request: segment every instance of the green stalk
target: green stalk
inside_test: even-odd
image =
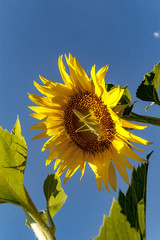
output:
[[[39,240],[56,240],[56,239],[52,231],[48,226],[43,220],[35,206],[26,189],[25,188],[27,198],[29,205],[25,206],[24,203],[22,208],[27,217],[28,220],[36,236]]]
[[[22,208],[26,216],[29,223],[37,238],[37,239],[42,240],[47,240],[47,237],[42,228],[31,216],[26,210],[25,208]]]
[[[55,226],[51,216],[50,213],[48,203],[47,205],[47,217],[50,227],[51,230],[54,235],[55,233]]]
[[[123,116],[122,118],[129,121],[133,121],[142,123],[149,124],[157,126],[160,126],[160,118],[152,117],[150,116],[140,115],[133,112],[131,112],[129,116]]]

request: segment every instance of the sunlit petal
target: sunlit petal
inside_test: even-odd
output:
[[[69,54],[68,58],[65,54],[66,64],[69,66],[67,71],[62,59],[62,55],[59,57],[58,64],[61,76],[65,84],[57,83],[40,76],[43,86],[34,82],[35,87],[43,96],[30,93],[28,98],[38,106],[28,107],[35,113],[31,113],[31,116],[41,121],[29,128],[33,130],[42,130],[42,132],[35,136],[33,140],[49,137],[41,151],[49,150],[49,155],[46,161],[46,166],[54,160],[54,168],[59,176],[66,171],[64,183],[70,179],[79,168],[82,172],[80,180],[84,174],[87,161],[94,174],[98,190],[103,190],[103,184],[110,193],[109,185],[115,192],[117,188],[117,180],[115,168],[127,184],[129,184],[128,174],[125,168],[133,169],[134,167],[127,158],[142,162],[144,159],[137,154],[134,150],[141,151],[145,151],[132,144],[133,143],[147,145],[151,143],[129,131],[129,129],[143,130],[146,126],[131,123],[121,118],[115,110],[119,106],[119,102],[123,96],[124,90],[120,87],[116,87],[108,92],[105,87],[105,76],[108,69],[108,65],[104,66],[96,73],[95,68],[95,64],[91,69],[91,80],[88,76],[76,58]]]

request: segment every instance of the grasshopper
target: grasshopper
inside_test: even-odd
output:
[[[114,130],[114,128],[112,129],[101,129],[101,127],[99,123],[100,123],[100,119],[98,123],[97,124],[96,119],[93,118],[91,113],[90,113],[86,115],[85,115],[77,110],[75,108],[73,111],[75,115],[79,118],[79,121],[84,123],[84,125],[83,125],[75,131],[77,132],[90,131],[96,135],[97,135],[98,139],[99,142],[101,135],[102,137],[102,132],[108,130]],[[84,130],[84,127],[87,127],[87,129],[85,128]]]
[[[100,126],[97,122],[96,124],[95,121],[92,117],[92,114],[90,113],[86,115],[85,115],[77,110],[73,110],[74,114],[79,118],[80,122],[83,122],[84,124],[84,125],[77,129],[76,132],[89,131],[90,131],[96,135],[97,135],[98,139],[98,141],[101,136],[101,131],[102,131]],[[87,128],[88,129],[84,128],[86,129],[82,129],[86,126]]]

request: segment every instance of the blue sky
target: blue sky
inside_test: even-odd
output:
[[[33,85],[33,79],[40,83],[39,74],[53,81],[62,82],[57,63],[59,55],[70,53],[77,58],[86,71],[91,69],[92,65],[96,64],[96,70],[109,63],[109,70],[106,77],[107,82],[119,85],[128,85],[132,96],[132,102],[136,100],[136,89],[143,79],[143,75],[152,70],[154,65],[160,61],[160,21],[159,14],[160,4],[159,0],[111,0],[87,0],[76,1],[72,0],[0,0],[0,81],[1,85],[0,104],[1,114],[0,125],[11,131],[18,113],[21,123],[23,136],[25,137],[28,147],[28,159],[24,179],[25,186],[39,210],[46,208],[42,188],[44,180],[48,174],[53,172],[53,164],[45,168],[45,162],[48,152],[40,152],[45,140],[32,141],[31,139],[36,133],[28,128],[38,122],[29,116],[31,112],[27,106],[32,105],[27,96],[27,92],[38,93]],[[68,239],[73,240],[89,240],[98,235],[99,228],[102,223],[104,214],[108,215],[113,197],[117,199],[118,193],[98,192],[94,175],[87,166],[84,177],[79,181],[80,175],[79,171],[63,186],[68,198],[60,212],[55,216],[56,234],[58,240]],[[147,239],[159,239],[160,233],[160,208],[159,204],[160,194],[159,186],[160,178],[159,170],[160,168],[158,127],[149,126],[145,131],[135,133],[155,143],[147,147],[144,156],[154,149],[150,162],[148,175],[147,198]],[[35,239],[33,232],[25,226],[25,216],[20,208],[8,204],[0,206],[0,239],[4,240],[17,239],[30,240]],[[159,107],[154,106],[146,113],[144,109],[147,104],[139,100],[134,109],[135,112],[160,117]],[[118,188],[125,192],[127,187],[118,174]],[[62,183],[64,178],[62,174]]]

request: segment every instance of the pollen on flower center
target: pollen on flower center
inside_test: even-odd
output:
[[[88,151],[93,153],[97,152],[102,151],[109,148],[110,143],[111,143],[115,133],[115,125],[108,110],[106,105],[102,101],[102,100],[92,93],[86,92],[80,92],[71,97],[64,112],[64,119],[66,131],[74,143],[84,151]]]

